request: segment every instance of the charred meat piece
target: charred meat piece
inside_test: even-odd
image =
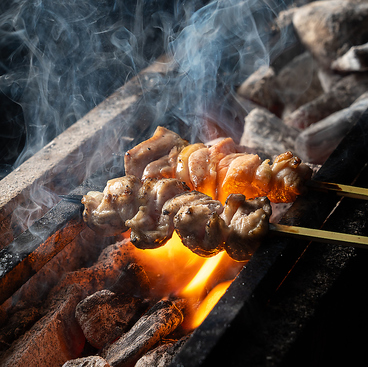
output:
[[[133,217],[137,212],[139,207],[137,197],[138,192],[142,185],[140,179],[132,175],[113,179],[108,181],[103,193],[95,191],[88,192],[82,199],[82,204],[84,204],[83,218],[87,225],[97,233],[106,236],[112,236],[120,234],[128,229],[125,225],[125,221]]]
[[[126,175],[133,175],[142,179],[143,171],[148,164],[169,154],[175,146],[179,151],[189,143],[184,140],[177,134],[163,127],[158,126],[152,137],[145,141],[137,145],[128,151],[126,153],[124,158],[125,170]]]
[[[138,200],[140,204],[138,212],[133,216],[126,220],[125,225],[131,229],[131,242],[137,247],[143,249],[150,249],[159,247],[165,244],[171,236],[168,232],[166,227],[159,225],[162,209],[165,203],[176,195],[189,191],[189,187],[183,182],[174,178],[159,179],[149,178],[144,181],[143,185],[138,194]]]
[[[227,234],[227,228],[225,222],[220,216],[223,210],[223,206],[218,200],[214,200],[210,197],[199,192],[194,191],[186,195],[187,201],[186,205],[180,207],[173,219],[174,227],[185,246],[189,248],[193,252],[201,256],[208,257],[215,255],[222,250]]]
[[[269,218],[271,214],[271,208],[270,203],[267,197],[262,197],[251,200],[245,200],[245,196],[238,194],[232,194],[227,199],[222,216],[229,229],[225,244],[225,248],[230,257],[237,261],[243,261],[248,260],[258,247],[261,241],[268,231]]]

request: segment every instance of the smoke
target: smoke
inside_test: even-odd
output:
[[[175,88],[181,93],[179,105],[175,112],[179,118],[191,127],[193,136],[206,136],[205,126],[203,120],[214,111],[218,110],[218,103],[225,105],[226,95],[241,83],[253,72],[263,66],[268,66],[270,62],[281,50],[284,45],[284,39],[279,39],[276,43],[272,38],[271,24],[274,18],[285,6],[282,2],[273,3],[261,0],[228,0],[224,1],[213,1],[193,14],[188,23],[174,40],[169,44],[169,49],[179,69],[180,74]],[[218,118],[216,123],[226,131],[231,131],[231,126],[222,126],[225,122]]]
[[[172,57],[177,66],[177,72],[155,100],[156,117],[152,117],[153,123],[158,123],[164,114],[170,114],[173,119],[182,122],[190,128],[193,140],[198,136],[204,140],[208,136],[206,121],[210,115],[224,131],[231,131],[232,127],[220,114],[229,110],[226,101],[228,94],[256,69],[269,63],[285,45],[282,37],[275,42],[272,38],[271,24],[273,18],[286,7],[282,1],[263,0],[173,1],[75,0],[16,0],[2,2],[0,6],[0,98],[3,117],[0,121],[0,179],[21,164],[126,82],[164,53]],[[55,197],[49,203],[34,201],[37,208],[54,204]]]
[[[80,118],[148,64],[162,52],[161,31],[166,26],[161,24],[161,14],[169,6],[162,1],[160,7],[151,5],[156,2],[129,2],[106,0],[77,1],[73,0],[17,0],[6,2],[0,5],[0,47],[1,51],[0,70],[0,83],[1,99],[7,102],[0,106],[4,117],[10,108],[16,111],[16,120],[6,117],[1,121],[0,137],[7,143],[15,141],[0,153],[3,158],[2,176],[9,171],[9,164],[14,169]],[[18,155],[16,162],[11,159]],[[6,134],[1,132],[7,130]]]

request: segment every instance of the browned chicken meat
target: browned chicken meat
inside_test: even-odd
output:
[[[269,218],[272,212],[270,203],[267,197],[261,197],[251,200],[246,200],[243,194],[232,194],[227,198],[222,217],[229,229],[225,244],[225,248],[230,257],[238,261],[243,261],[249,259],[261,243],[261,240],[267,235],[268,231]]]
[[[220,202],[203,193],[196,191],[190,191],[189,187],[182,181],[173,178],[161,179],[146,179],[143,183],[134,176],[126,176],[108,181],[103,192],[90,192],[82,198],[82,202],[85,206],[83,217],[89,227],[98,233],[107,236],[117,235],[131,228],[131,242],[137,247],[143,249],[150,249],[163,246],[172,236],[175,229],[185,245],[193,252],[201,256],[210,257],[225,249],[234,260],[241,261],[246,260],[258,245],[263,236],[267,235],[268,221],[271,211],[269,200],[265,197],[246,201],[244,195],[230,195],[224,207]]]
[[[155,134],[149,139],[127,152],[125,159],[127,173],[136,175],[140,178],[144,179],[148,177],[163,178],[175,178],[185,181],[192,190],[200,191],[223,203],[231,193],[242,194],[248,199],[266,196],[274,203],[295,201],[297,196],[303,194],[305,189],[304,183],[311,177],[312,170],[290,152],[280,154],[271,165],[269,159],[262,161],[258,155],[245,152],[245,148],[235,144],[231,138],[225,138],[210,146],[199,143],[189,145],[176,134],[164,128],[157,128]]]
[[[189,190],[188,186],[183,182],[176,179],[169,178],[165,179],[146,179],[138,193],[137,198],[137,202],[139,202],[139,209],[136,214],[125,221],[125,225],[131,229],[131,242],[137,247],[143,249],[150,249],[159,247],[165,244],[172,235],[165,223],[161,223],[162,213],[165,213],[164,205],[174,197]]]
[[[179,135],[163,127],[158,126],[152,137],[127,151],[124,158],[125,170],[125,175],[133,175],[141,179],[144,171],[148,164],[162,158],[169,163],[170,161],[170,154],[175,156],[176,152],[181,151],[183,147],[187,145],[187,141],[182,139]],[[162,161],[158,165],[160,169],[153,165],[155,174],[151,173],[147,169],[145,173],[146,177],[162,178],[167,176],[155,176],[162,168]],[[169,168],[164,167],[164,171]]]
[[[95,191],[88,192],[82,199],[84,206],[83,218],[87,225],[97,233],[106,236],[111,236],[120,234],[129,229],[125,225],[125,221],[131,218],[137,213],[139,205],[137,200],[138,192],[142,185],[140,180],[135,176],[130,175],[114,179],[108,181],[103,193]]]
[[[224,221],[220,216],[224,208],[221,203],[202,193],[193,191],[180,197],[174,198],[175,203],[181,204],[175,206],[176,213],[173,219],[173,225],[184,245],[193,252],[201,256],[207,257],[215,255],[222,250],[227,234],[227,228]]]

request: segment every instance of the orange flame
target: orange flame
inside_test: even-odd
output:
[[[240,263],[233,260],[224,251],[211,258],[205,258],[197,255],[184,246],[175,231],[172,237],[164,246],[157,249],[147,250],[134,249],[134,256],[136,260],[145,270],[151,282],[153,295],[160,297],[166,297],[174,295],[187,300],[187,313],[182,327],[186,329],[191,330],[199,326],[225,292],[228,287],[240,270],[244,263]]]

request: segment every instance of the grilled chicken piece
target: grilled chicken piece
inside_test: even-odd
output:
[[[236,145],[231,138],[225,138],[208,147],[201,143],[189,145],[175,133],[162,127],[158,127],[152,137],[128,151],[125,157],[126,173],[135,175],[140,178],[145,179],[149,177],[162,178],[176,178],[186,182],[190,189],[202,192],[224,203],[229,194],[236,193],[245,195],[247,199],[266,196],[273,202],[291,202],[304,192],[304,182],[311,177],[312,170],[290,152],[280,154],[271,166],[268,160],[262,161],[258,155],[245,153],[245,148]]]
[[[293,202],[298,195],[302,195],[306,190],[304,183],[311,178],[312,170],[297,157],[294,156],[290,151],[285,153],[281,154],[276,158],[271,166],[272,175],[271,176],[270,188],[267,194],[269,200],[276,203],[285,202]]]
[[[261,165],[262,161],[258,155],[250,154],[242,154],[230,162],[229,166],[224,179],[220,188],[219,189],[219,200],[223,202],[230,194],[235,193],[240,193],[244,195],[248,198],[253,198],[259,196],[257,188],[252,185],[253,179],[259,166]]]
[[[142,180],[145,180],[147,178],[155,178],[159,179],[164,178],[175,178],[175,173],[179,151],[179,147],[174,146],[168,154],[164,156],[157,160],[153,161],[146,166],[143,172],[142,176]]]
[[[152,137],[127,151],[124,158],[125,170],[126,175],[133,175],[142,179],[143,171],[148,164],[169,154],[175,146],[179,151],[189,143],[184,140],[177,134],[163,127],[158,126]]]
[[[204,147],[193,152],[188,159],[188,168],[189,178],[193,187],[193,189],[205,193],[213,198],[217,198],[218,184],[218,164],[224,157],[232,153],[239,152],[239,148],[231,138],[226,138],[209,147]]]
[[[225,248],[230,257],[237,261],[243,261],[248,260],[258,247],[261,241],[268,231],[269,218],[271,214],[271,208],[270,203],[267,197],[261,197],[251,200],[246,200],[243,194],[233,194],[228,197],[221,217],[223,218],[229,229],[225,244]]]
[[[192,153],[198,150],[207,147],[203,144],[201,143],[197,143],[195,144],[191,144],[183,148],[179,154],[177,159],[177,163],[174,177],[183,181],[187,183],[193,191],[194,187],[191,182],[190,177],[188,160]]]
[[[179,208],[173,219],[174,227],[185,246],[195,253],[201,256],[208,257],[215,255],[222,250],[227,233],[227,228],[224,221],[220,216],[224,208],[221,203],[202,193],[195,191],[190,192],[192,193],[181,196],[186,196],[187,202]]]
[[[139,209],[135,216],[129,218],[125,221],[125,225],[131,229],[131,242],[137,247],[143,249],[152,249],[164,245],[171,236],[164,224],[160,226],[159,222],[163,211],[162,209],[165,203],[172,198],[189,190],[189,187],[183,182],[174,178],[159,179],[149,178],[144,181],[143,185],[138,194]]]
[[[125,221],[133,217],[138,212],[138,205],[137,196],[138,192],[141,187],[141,182],[136,176],[126,176],[114,179],[108,181],[103,193],[94,191],[88,192],[87,195],[84,195],[81,202],[84,206],[83,218],[87,225],[97,233],[106,236],[111,236],[120,234],[128,229],[125,225]]]

